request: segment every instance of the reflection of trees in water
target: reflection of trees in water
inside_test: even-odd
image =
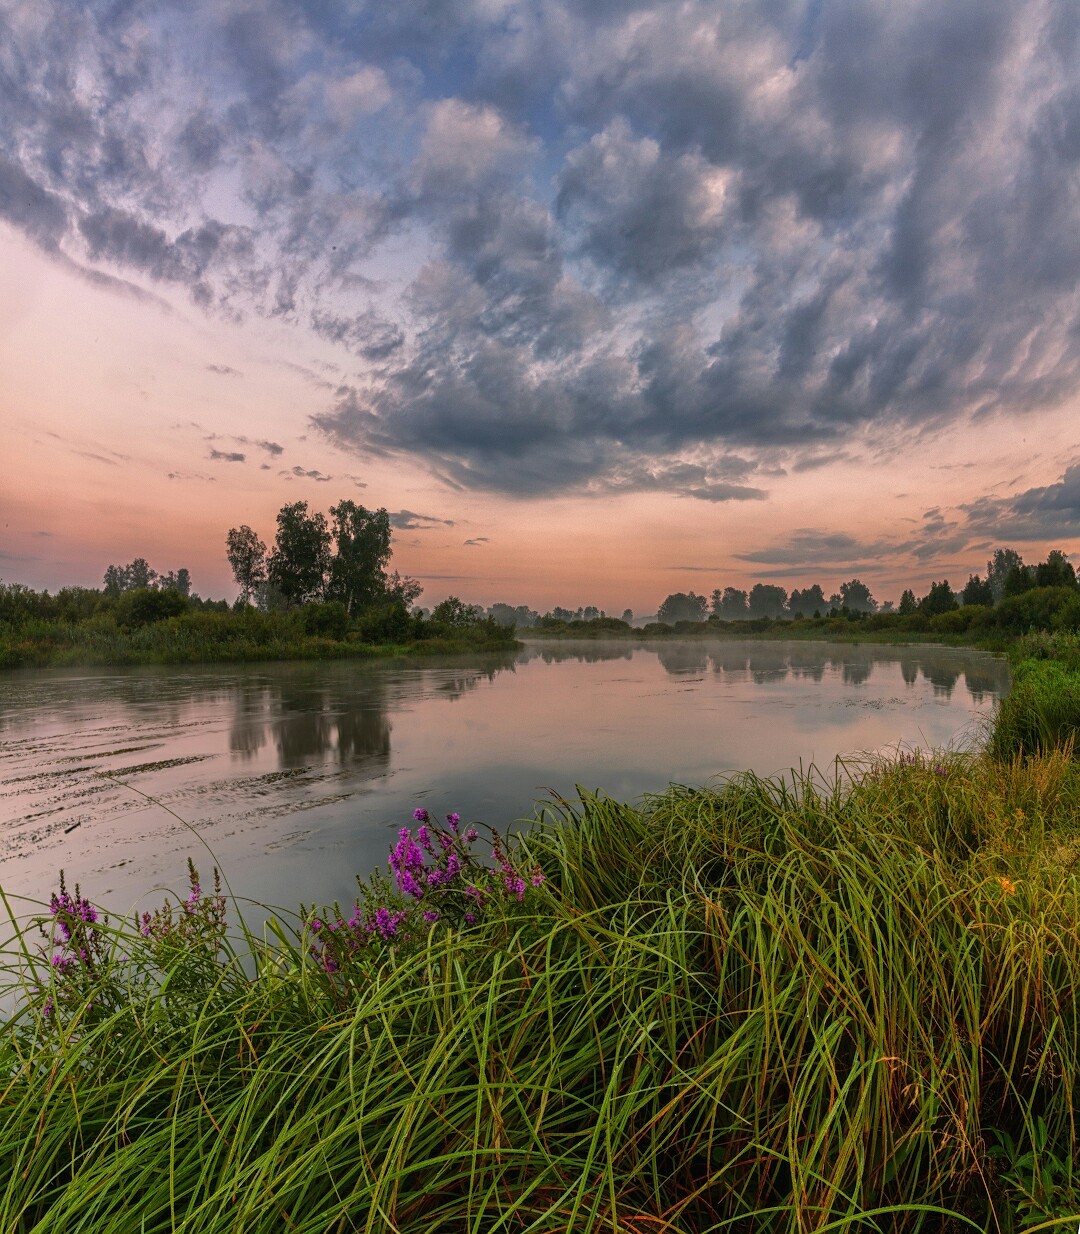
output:
[[[976,703],[981,703],[987,695],[996,696],[1002,692],[1002,667],[1000,661],[979,661],[973,664],[965,665],[964,674],[967,687]]]
[[[711,657],[714,673],[722,673],[736,675],[745,675],[749,670],[749,655],[745,646],[718,644],[710,648]]]
[[[529,646],[521,658],[523,663],[536,658],[548,664],[577,660],[583,663],[597,663],[618,660],[632,660],[635,648],[633,644],[623,641],[606,642],[597,642],[569,644],[553,642]]]
[[[709,649],[702,641],[665,643],[656,647],[656,653],[660,663],[669,675],[676,676],[705,673],[709,663]]]
[[[959,670],[951,665],[932,662],[922,664],[923,675],[931,682],[935,693],[950,698],[960,674]]]
[[[515,666],[513,653],[472,660],[466,667],[456,660],[449,668],[434,662],[415,669],[386,666],[307,665],[271,672],[252,682],[238,682],[233,690],[233,719],[230,732],[230,749],[241,757],[252,758],[271,740],[278,751],[278,767],[285,769],[326,761],[333,754],[340,765],[364,766],[377,771],[389,765],[392,750],[390,713],[416,697],[435,694],[458,698]]]
[[[759,684],[795,678],[821,683],[827,672],[839,675],[845,686],[860,687],[870,680],[878,666],[898,667],[905,684],[913,687],[921,676],[932,685],[935,694],[950,698],[962,673],[974,701],[979,702],[988,694],[999,697],[1009,686],[1009,674],[1006,662],[968,650],[928,646],[903,647],[866,644],[855,645],[790,642],[748,642],[694,639],[672,640],[637,648],[656,655],[661,666],[672,677],[706,670],[750,679]],[[612,653],[586,655],[581,648],[564,647],[558,649],[545,647],[542,653],[544,660],[575,658],[585,661],[614,658]]]
[[[845,658],[842,662],[841,668],[842,672],[842,679],[845,685],[860,686],[870,679],[874,666],[873,660],[868,657],[864,658]]]

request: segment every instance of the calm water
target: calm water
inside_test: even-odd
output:
[[[211,861],[181,817],[211,846],[238,894],[286,906],[353,896],[353,875],[383,863],[395,833],[419,804],[501,826],[530,814],[549,789],[572,796],[576,783],[628,799],[674,782],[701,783],[724,771],[749,768],[768,775],[810,761],[828,769],[837,755],[913,744],[932,748],[969,741],[1008,685],[1007,664],[983,653],[937,648],[673,641],[648,649],[620,644],[532,644],[519,653],[416,664],[314,664],[54,671],[8,675],[0,679],[0,884],[8,895],[47,898],[60,867],[94,899],[124,911],[157,886],[180,887],[189,853],[206,872]]]

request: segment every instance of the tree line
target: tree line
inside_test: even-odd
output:
[[[965,606],[993,607],[1005,599],[1040,587],[1078,588],[1075,569],[1061,550],[1051,550],[1045,561],[1028,566],[1019,553],[1010,548],[1000,548],[987,563],[985,578],[973,573],[960,591],[954,591],[947,579],[933,582],[925,595],[918,599],[912,589],[904,589],[897,607],[890,601],[878,604],[866,584],[856,577],[845,583],[827,597],[819,584],[789,592],[779,585],[759,583],[748,590],[733,587],[715,588],[709,596],[688,592],[670,593],[659,607],[656,620],[671,624],[678,621],[704,621],[710,617],[726,621],[855,615],[895,612],[902,616],[918,614],[929,618]]]

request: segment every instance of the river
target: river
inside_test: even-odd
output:
[[[831,775],[837,756],[909,746],[936,748],[973,743],[1010,681],[1007,663],[984,653],[960,649],[810,643],[671,641],[657,644],[534,642],[517,652],[440,660],[64,670],[9,673],[0,679],[0,887],[18,902],[47,898],[60,868],[93,899],[122,911],[159,902],[162,887],[181,888],[189,854],[208,880],[208,844],[237,894],[270,905],[352,900],[355,876],[383,863],[396,833],[418,805],[503,827],[529,815],[551,790],[571,797],[577,784],[628,800],[673,782],[699,784],[728,771],[750,769],[769,775],[812,763]]]

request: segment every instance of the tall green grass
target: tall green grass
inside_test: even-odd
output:
[[[524,902],[500,901],[471,929],[434,929],[362,954],[354,965],[329,974],[311,959],[309,935],[283,930],[231,953],[216,935],[163,958],[130,923],[107,927],[95,979],[62,1016],[42,1010],[57,980],[25,929],[4,948],[8,998],[19,1001],[0,1042],[0,1226],[3,1231],[193,1231],[611,1232],[1015,1230],[1058,1218],[1080,1221],[1076,1098],[1080,1063],[1080,768],[1063,751],[1003,762],[981,754],[870,763],[845,778],[768,781],[745,775],[706,789],[671,788],[633,808],[594,794],[552,806],[518,842],[518,858],[548,874]]]

